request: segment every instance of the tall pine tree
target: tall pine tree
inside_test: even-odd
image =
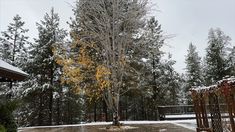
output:
[[[64,29],[60,29],[59,24],[59,14],[55,13],[53,7],[50,12],[45,14],[44,19],[37,23],[38,31],[39,33],[35,43],[31,48],[30,54],[30,58],[28,64],[28,73],[31,73],[31,78],[28,82],[28,87],[25,91],[25,95],[26,95],[25,99],[28,103],[25,109],[29,110],[30,115],[27,115],[28,125],[50,125],[54,122],[59,123],[60,121],[53,120],[54,114],[58,112],[58,106],[54,110],[53,105],[55,107],[54,98],[61,95],[58,91],[62,91],[59,79],[60,77],[60,69],[59,65],[55,61],[56,58],[53,53],[53,50],[63,44],[67,33]],[[57,118],[59,119],[59,114]]]
[[[144,36],[144,41],[143,45],[140,45],[139,49],[140,51],[138,52],[142,53],[142,60],[144,60],[147,62],[144,62],[150,71],[150,72],[144,69],[145,75],[149,74],[147,78],[144,75],[142,79],[147,79],[148,78],[148,80],[144,80],[150,83],[147,85],[149,85],[152,93],[151,100],[151,101],[155,104],[150,106],[152,110],[152,118],[153,116],[155,120],[158,118],[157,111],[156,112],[157,107],[160,103],[159,93],[160,95],[161,91],[160,83],[162,83],[160,77],[161,79],[163,65],[161,61],[163,54],[163,53],[160,48],[164,45],[165,38],[164,37],[162,32],[161,26],[155,18],[156,17],[151,17],[147,22],[145,28],[145,32],[143,38]]]
[[[9,24],[7,31],[2,32],[2,37],[0,37],[0,55],[3,60],[15,66],[22,68],[24,68],[24,65],[27,59],[27,46],[29,46],[28,36],[26,36],[26,34],[28,31],[28,29],[25,29],[24,26],[25,22],[22,21],[20,16],[18,15],[17,15],[13,18],[13,22]]]
[[[22,21],[20,16],[16,15],[13,19],[13,22],[9,24],[9,25],[6,31],[1,32],[2,36],[0,38],[0,58],[5,61],[17,67],[25,69],[27,57],[28,57],[27,48],[28,47],[30,43],[26,34],[28,31],[28,29],[25,29],[24,26],[25,22]],[[6,83],[1,83],[0,90],[0,124],[4,125],[6,127],[7,131],[12,132],[16,131],[17,126],[15,121],[14,120],[15,118],[12,113],[15,111],[18,105],[18,101],[16,101],[16,97],[18,98],[19,93],[22,88],[22,86],[17,83],[9,82],[11,83],[5,84]],[[6,100],[5,95],[7,95],[7,99]]]
[[[195,46],[191,43],[190,42],[188,52],[186,56],[185,63],[186,61],[186,82],[187,84],[185,89],[186,97],[188,104],[192,104],[191,97],[188,93],[189,93],[189,89],[193,87],[194,86],[199,86],[203,85],[202,71],[201,62],[201,58],[199,56],[197,51],[196,50],[196,46]]]
[[[231,76],[235,76],[235,46],[233,47],[232,47],[230,52],[228,56],[228,65],[229,75]]]
[[[205,59],[206,63],[206,67],[205,72],[206,70],[206,76],[205,80],[207,85],[210,85],[221,79],[227,75],[228,75],[228,71],[226,69],[226,57],[227,53],[226,48],[230,42],[230,37],[226,35],[218,28],[216,29],[210,29],[208,36],[208,46],[206,50],[206,55]]]

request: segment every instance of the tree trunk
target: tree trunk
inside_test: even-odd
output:
[[[71,124],[72,123],[71,118],[70,104],[70,100],[69,100],[71,96],[70,90],[68,91],[67,104],[67,110],[66,115],[67,113],[66,122],[67,124]]]
[[[103,112],[105,115],[105,120],[107,123],[108,119],[107,106],[104,100],[103,101]]]
[[[52,118],[53,114],[52,116],[53,112],[53,73],[54,73],[53,69],[54,65],[52,64],[50,68],[51,68],[50,71],[51,72],[50,75],[51,73],[50,77],[51,75],[50,82],[49,97],[49,125],[52,125]]]
[[[44,100],[43,102],[43,96],[42,92],[39,91],[40,95],[39,96],[39,106],[38,117],[37,121],[38,119],[38,123],[37,123],[40,127],[42,124],[42,109]]]
[[[144,120],[146,119],[145,104],[145,102],[143,101],[145,101],[143,96],[141,96],[141,112],[142,114],[141,119]]]
[[[52,86],[49,90],[49,97],[50,95],[49,104],[49,125],[52,125],[52,115],[53,109],[52,111],[53,99],[53,91]]]
[[[113,111],[113,125],[118,126],[120,125],[119,118],[119,114],[116,110],[114,113]]]
[[[60,119],[61,115],[60,117],[61,114],[60,109],[60,98],[57,98],[57,125],[60,125],[61,117]]]
[[[96,115],[97,117],[97,105],[95,100],[94,105],[94,119],[95,123],[97,120]]]
[[[155,55],[153,55],[152,66],[153,70],[154,68],[153,77],[153,81],[152,79],[153,83],[153,87],[152,85],[153,91],[153,96],[152,97],[154,106],[153,104],[153,116],[154,120],[158,120],[157,103],[156,100],[157,102],[157,97],[159,92],[158,91],[156,80],[157,80],[157,74],[155,70],[156,70],[156,63],[158,63],[158,61],[157,59],[155,63]]]

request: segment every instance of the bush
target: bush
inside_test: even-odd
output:
[[[14,118],[13,114],[12,114],[14,110],[15,110],[17,106],[17,102],[15,101],[10,101],[8,102],[0,103],[0,123],[5,130],[5,131],[10,132],[16,132],[17,130],[17,126],[15,121]],[[0,132],[4,131],[0,129]]]
[[[0,132],[6,132],[6,130],[4,126],[2,125],[0,125]]]

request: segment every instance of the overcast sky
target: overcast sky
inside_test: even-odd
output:
[[[197,50],[201,56],[205,56],[205,49],[207,46],[207,35],[210,28],[215,28],[219,27],[224,33],[232,38],[231,44],[235,45],[234,41],[235,37],[235,1],[233,0],[152,0],[153,5],[152,12],[148,15],[156,16],[162,26],[163,31],[167,35],[173,35],[174,37],[168,40],[167,39],[168,46],[163,49],[167,52],[172,52],[173,58],[177,62],[174,67],[179,72],[183,73],[185,66],[185,56],[187,52],[188,46],[190,42],[197,46]],[[55,11],[59,13],[61,21],[61,25],[64,29],[69,27],[66,23],[73,14],[71,5],[74,5],[74,0],[0,0],[0,31],[5,31],[9,22],[12,22],[12,18],[18,13],[26,23],[25,26],[26,28],[30,29],[29,36],[34,38],[37,37],[37,31],[35,23],[40,21],[43,17],[46,12],[49,12],[52,6],[54,7]]]

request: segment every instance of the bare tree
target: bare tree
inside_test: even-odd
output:
[[[101,56],[103,61],[102,66],[106,68],[109,72],[105,78],[105,79],[110,81],[107,86],[108,87],[103,89],[103,97],[108,107],[113,113],[113,124],[118,126],[119,120],[119,101],[123,86],[123,78],[127,65],[128,58],[128,54],[131,52],[131,48],[134,44],[134,40],[140,35],[141,31],[141,27],[143,27],[144,21],[144,17],[146,13],[146,8],[147,0],[84,0],[80,0],[78,4],[79,18],[80,19],[79,24],[81,29],[86,35],[83,34],[84,39],[93,41],[100,47],[102,55]]]

